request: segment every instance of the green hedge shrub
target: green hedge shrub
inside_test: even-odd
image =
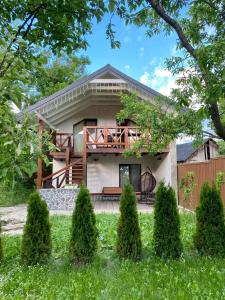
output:
[[[94,212],[89,192],[87,188],[81,185],[80,191],[77,197],[76,204],[72,217],[72,225],[70,245],[70,252],[71,256],[75,263],[82,264],[88,263],[92,261],[96,252],[97,248],[97,239],[98,233],[96,225],[96,221]]]
[[[124,188],[120,200],[120,216],[118,224],[117,233],[117,243],[116,248],[118,256],[121,258],[136,260],[140,260],[142,253],[142,246],[140,229],[138,220],[138,216],[136,204],[136,196],[131,185],[127,184]]]
[[[42,200],[38,192],[33,192],[30,196],[28,204],[28,213],[23,235],[22,239],[21,258],[24,263],[28,265],[42,264],[46,262],[49,258],[51,254],[51,235],[49,219],[49,214],[46,202]]]
[[[156,193],[156,198],[154,214],[154,222],[153,245],[154,253],[159,257],[176,259],[180,257],[183,248],[180,237],[180,222],[175,193],[172,187],[167,186],[162,182],[161,182]]]
[[[2,234],[1,223],[1,219],[0,221],[0,263],[3,259],[3,255],[2,242],[1,237],[2,239]]]
[[[203,255],[216,256],[225,256],[225,231],[224,214],[224,210],[222,202],[219,191],[216,188],[214,184],[211,189],[207,182],[202,187],[200,198],[200,203],[196,210],[196,232],[194,236],[194,244],[199,253]]]

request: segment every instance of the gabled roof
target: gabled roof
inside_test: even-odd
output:
[[[90,75],[78,80],[72,84],[48,97],[45,98],[30,106],[25,111],[29,113],[33,112],[37,114],[39,118],[43,117],[43,120],[52,125],[57,124],[62,118],[62,114],[66,115],[71,112],[71,107],[75,108],[77,102],[81,103],[86,96],[86,100],[91,97],[91,92],[95,91],[95,98],[92,96],[96,100],[96,91],[101,92],[110,90],[112,92],[116,95],[120,92],[124,91],[135,92],[140,98],[144,99],[148,99],[153,101],[157,97],[162,97],[164,96],[152,89],[137,81],[108,64],[101,68]],[[24,113],[22,112],[17,116],[19,117]],[[60,117],[57,121],[57,113]],[[68,111],[66,109],[68,103]]]
[[[205,139],[203,145],[202,145],[199,147],[198,148],[194,147],[192,142],[190,142],[182,144],[178,144],[176,145],[177,151],[177,162],[183,162],[190,158],[193,154],[201,148],[209,141],[211,141],[216,144],[216,143],[213,139],[209,138],[207,139]]]

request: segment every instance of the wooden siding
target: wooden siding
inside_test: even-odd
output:
[[[179,164],[178,167],[178,185],[179,187],[180,180],[189,172],[194,172],[195,176],[195,182],[196,184],[190,200],[189,198],[186,204],[186,208],[190,209],[192,210],[196,208],[199,202],[201,188],[204,182],[208,182],[211,184],[216,178],[217,173],[220,172],[224,172],[225,174],[225,157],[218,157],[220,158],[215,158],[205,162]],[[221,192],[222,199],[225,206],[225,185],[223,185]],[[182,192],[183,191],[179,190],[179,205],[182,205],[182,201],[183,197]]]

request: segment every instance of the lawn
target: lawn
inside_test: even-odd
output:
[[[53,246],[53,253],[51,262],[46,266],[27,267],[21,266],[19,261],[20,237],[3,237],[3,243],[5,250],[5,262],[0,268],[0,299],[94,299],[173,299],[225,299],[225,260],[199,257],[192,247],[192,236],[194,229],[194,215],[186,214],[181,216],[182,226],[182,238],[184,245],[184,255],[179,261],[164,261],[155,257],[151,253],[152,249],[153,215],[140,215],[140,220],[144,250],[143,260],[138,263],[127,261],[119,261],[115,255],[114,248],[116,236],[116,226],[119,215],[104,215],[97,215],[97,222],[99,230],[99,247],[98,254],[93,264],[83,267],[76,267],[69,261],[67,248],[68,244],[71,219],[65,216],[57,216],[51,217]]]

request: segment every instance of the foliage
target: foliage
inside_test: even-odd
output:
[[[123,108],[117,116],[118,119],[121,123],[124,119],[131,118],[140,128],[140,132],[142,133],[138,141],[133,144],[130,150],[125,153],[129,155],[135,154],[140,156],[143,151],[143,147],[147,151],[152,154],[159,152],[163,149],[168,146],[169,143],[177,138],[181,132],[192,135],[198,131],[199,139],[201,138],[202,126],[196,119],[196,117],[191,110],[188,114],[185,110],[182,115],[178,115],[176,111],[173,108],[173,104],[168,100],[164,98],[153,104],[146,100],[140,102],[135,94],[128,95],[123,93],[121,96],[121,101]]]
[[[1,225],[2,227],[1,220],[0,218],[0,265],[3,259],[3,255],[2,242],[2,230]]]
[[[218,154],[222,156],[225,156],[225,142],[223,141],[219,141],[217,142],[219,147],[218,150]]]
[[[34,185],[33,181],[26,178],[16,178],[16,179],[13,186],[12,187],[12,183],[7,183],[3,181],[0,181],[0,207],[3,206],[11,206],[27,202],[28,199],[30,194],[34,189]]]
[[[46,164],[48,164],[48,160],[45,153],[39,153],[38,144],[38,137],[37,128],[34,119],[30,116],[24,116],[19,125],[17,123],[16,118],[13,112],[11,112],[9,106],[6,104],[0,104],[0,116],[3,116],[0,120],[0,179],[12,184],[15,182],[16,178],[24,177],[24,173],[25,174],[30,177],[34,173],[37,171],[37,159],[40,154],[45,161]],[[54,146],[51,142],[51,138],[48,132],[44,132],[43,139],[43,149],[45,148],[54,150]]]
[[[72,259],[77,263],[88,263],[93,261],[97,248],[97,238],[98,232],[97,232],[95,216],[89,192],[85,186],[81,186],[80,191],[77,197],[76,201],[76,205],[73,213],[72,220],[72,224],[70,246],[70,251]]]
[[[203,255],[215,256],[218,255],[225,256],[225,232],[224,211],[222,201],[219,193],[214,184],[211,189],[208,184],[209,183],[205,183],[202,188],[200,197],[200,201],[199,205],[196,210],[196,217],[197,221],[196,228],[196,232],[194,236],[194,244],[199,253]]]
[[[183,190],[183,197],[182,201],[183,207],[186,207],[187,200],[192,198],[191,197],[192,193],[196,185],[195,180],[195,173],[193,172],[188,172],[180,181],[179,185],[179,189]]]
[[[157,256],[165,258],[172,258],[174,259],[179,258],[182,252],[183,248],[180,237],[180,221],[177,206],[176,198],[175,193],[172,187],[168,187],[162,182],[161,182],[156,193],[156,198],[154,216],[154,231],[153,238],[154,252]]]
[[[1,266],[1,278],[0,299],[5,300],[13,300],[17,294],[22,299],[35,299],[39,300],[50,299],[125,299],[166,299],[170,300],[177,299],[224,299],[224,258],[214,258],[200,257],[192,250],[192,237],[195,227],[193,216],[189,214],[181,214],[181,222],[182,240],[184,244],[184,255],[181,261],[165,261],[151,255],[152,243],[153,214],[140,214],[139,218],[144,249],[143,260],[137,263],[130,260],[118,260],[114,252],[114,246],[116,242],[116,226],[119,216],[118,214],[97,214],[96,219],[99,232],[99,255],[92,264],[84,267],[76,267],[68,261],[68,245],[70,237],[71,216],[52,216],[50,220],[52,225],[52,254],[53,258],[48,265],[27,267],[19,265],[21,236],[2,236],[5,248],[4,262]]]
[[[15,115],[12,112],[12,106],[15,110],[15,105],[20,109],[25,107],[30,103],[36,101],[37,96],[41,96],[47,93],[46,88],[43,87],[43,82],[49,85],[54,84],[49,90],[49,92],[55,91],[71,81],[82,73],[83,64],[87,62],[86,58],[78,58],[73,54],[75,50],[87,47],[86,34],[91,33],[93,17],[99,22],[105,11],[105,8],[102,1],[79,1],[75,3],[43,1],[40,4],[35,1],[27,1],[3,0],[1,4],[0,35],[0,151],[3,162],[0,166],[0,174],[9,181],[12,181],[13,174],[23,173],[24,168],[28,171],[33,174],[36,168],[36,161],[30,158],[33,154],[32,144],[36,149],[36,133],[33,134],[33,121],[26,117],[22,122],[21,128],[17,124]],[[46,51],[54,54],[54,61],[49,69],[46,65]],[[64,76],[66,71],[68,72],[68,77]],[[68,57],[65,59],[59,56]],[[53,71],[57,79],[52,74]],[[25,155],[26,159],[22,159]]]
[[[152,110],[150,105],[147,101],[140,105],[140,109],[135,112],[133,109],[134,105],[138,105],[139,101],[138,97],[129,99],[123,110],[123,115],[128,115],[132,110],[138,125],[142,125],[143,131],[147,131],[152,128],[151,133],[152,144],[159,139],[159,146],[164,147],[165,143],[160,140],[171,141],[180,133],[189,134],[194,135],[199,142],[204,134],[208,136],[215,137],[225,140],[225,123],[224,110],[225,106],[224,91],[225,90],[224,71],[225,54],[220,51],[225,47],[224,34],[224,1],[207,1],[203,0],[186,2],[187,1],[157,1],[153,0],[139,1],[128,1],[124,0],[120,1],[110,0],[109,6],[112,16],[117,15],[125,21],[125,24],[134,24],[144,28],[148,37],[164,32],[167,36],[173,32],[177,33],[178,39],[176,53],[172,58],[166,60],[166,67],[176,79],[177,88],[174,89],[171,97],[174,101],[174,111],[177,113],[170,113],[166,115],[169,111],[164,114],[160,112],[157,105],[155,114]],[[116,30],[111,17],[110,23],[107,30],[108,36],[115,45],[119,45],[115,38]],[[211,125],[217,134],[212,134],[201,127],[201,122],[206,118],[211,119]],[[155,131],[156,125],[160,125],[160,132],[163,138]],[[149,137],[147,134],[145,143],[148,144]],[[157,97],[154,97],[153,101],[158,103]],[[194,125],[197,124],[196,131]]]
[[[218,172],[216,176],[216,182],[215,182],[217,190],[220,192],[222,187],[225,183],[225,173],[223,172]]]
[[[85,75],[85,71],[86,65],[90,63],[88,57],[79,57],[74,54],[66,55],[65,53],[61,53],[60,57],[54,57],[52,53],[46,52],[48,53],[43,53],[43,63],[31,70],[33,80],[29,87],[29,91],[34,91],[29,93],[29,102],[30,104],[39,100],[42,98],[49,96],[62,89]]]
[[[140,260],[142,253],[142,249],[141,234],[138,220],[138,216],[136,202],[136,196],[133,190],[133,188],[130,184],[126,184],[123,190],[120,200],[120,216],[117,229],[117,241],[116,245],[117,255],[121,258],[136,260]]]
[[[28,207],[28,213],[23,235],[22,239],[21,256],[23,263],[30,265],[42,264],[47,262],[51,254],[51,232],[49,220],[49,214],[46,202],[42,200],[38,192],[33,192],[30,196]]]

